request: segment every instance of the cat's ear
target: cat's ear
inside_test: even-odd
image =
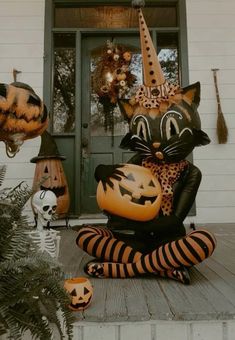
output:
[[[199,146],[206,145],[210,143],[210,139],[208,135],[203,131],[200,129],[201,130],[195,129],[193,129],[193,134],[194,138],[195,146]]]
[[[130,100],[126,99],[121,99],[123,100],[118,100],[118,105],[122,114],[126,120],[130,121],[133,115],[134,111],[134,104],[133,106],[130,102]]]
[[[182,89],[183,98],[186,103],[191,106],[194,104],[197,108],[200,102],[200,82],[197,82],[193,84],[186,87]]]

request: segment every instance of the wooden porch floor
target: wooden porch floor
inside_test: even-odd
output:
[[[191,281],[191,285],[187,286],[172,280],[152,277],[146,277],[127,279],[100,279],[90,278],[94,288],[94,295],[91,305],[83,312],[74,312],[78,320],[93,322],[123,322],[161,320],[169,321],[172,320],[190,321],[215,320],[235,320],[235,224],[213,225],[202,226],[214,233],[217,239],[217,247],[212,257],[200,264],[190,270]],[[84,264],[92,258],[78,248],[75,243],[77,233],[76,228],[61,229],[61,241],[59,261],[62,263],[66,275],[70,277],[81,276],[87,276],[83,271]]]

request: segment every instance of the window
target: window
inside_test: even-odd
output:
[[[129,6],[102,6],[102,5],[91,7],[67,7],[62,4],[56,4],[54,11],[54,26],[57,28],[111,28],[115,29],[118,28],[138,28],[138,18],[135,10]],[[162,5],[157,7],[145,7],[143,11],[147,25],[150,27],[177,27],[177,9],[175,4],[166,6]]]
[[[75,33],[64,33],[55,33],[53,37],[54,37],[54,62],[53,93],[53,108],[52,125],[51,125],[53,133],[74,132],[75,126],[75,67],[76,61],[75,38]]]

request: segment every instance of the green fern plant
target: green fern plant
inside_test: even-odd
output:
[[[65,338],[72,339],[72,324],[74,320],[72,313],[68,308],[69,300],[68,296],[63,287],[64,274],[58,262],[49,256],[34,249],[32,251],[31,242],[27,232],[32,228],[28,225],[26,217],[22,216],[22,209],[32,193],[30,189],[22,182],[18,186],[13,189],[6,189],[0,190],[0,335],[7,333],[9,339],[20,340],[23,334],[26,330],[30,331],[33,339],[49,340],[53,338],[52,325],[56,325],[61,339]],[[5,166],[0,167],[0,186],[3,182],[6,170]]]

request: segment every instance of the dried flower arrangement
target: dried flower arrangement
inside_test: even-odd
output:
[[[99,101],[103,106],[103,110],[105,118],[104,122],[105,126],[105,131],[109,129],[113,130],[113,111],[117,104],[118,99],[124,98],[134,84],[136,80],[136,76],[130,72],[129,68],[131,61],[132,56],[131,52],[121,45],[117,45],[110,41],[107,41],[107,45],[101,57],[97,61],[94,70],[92,74],[92,85],[94,92],[98,95]]]

